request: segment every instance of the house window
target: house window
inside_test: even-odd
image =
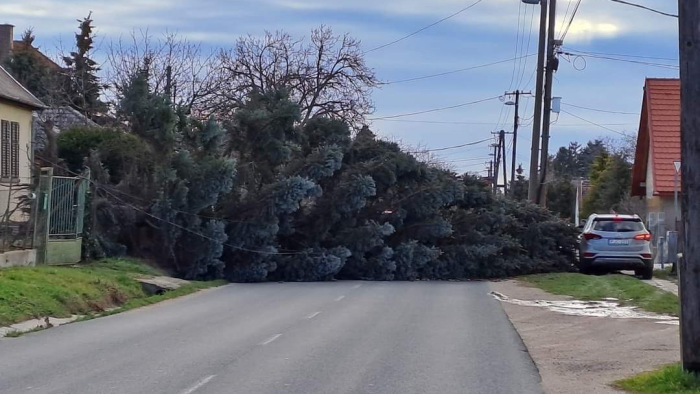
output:
[[[20,128],[19,123],[2,120],[0,123],[0,178],[5,179],[19,179],[19,150]]]

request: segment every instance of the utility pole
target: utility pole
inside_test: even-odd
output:
[[[494,160],[494,171],[493,184],[494,194],[497,194],[498,190],[498,181],[499,167],[501,159],[500,156],[501,152],[500,147],[500,142],[497,144],[491,144],[494,149],[494,154],[493,152]]]
[[[489,163],[488,174],[489,182],[491,182],[491,186],[493,187],[493,180],[494,182],[493,173],[493,163],[494,165],[493,158]]]
[[[507,195],[507,183],[508,179],[506,169],[507,171],[506,158],[507,154],[506,153],[505,134],[505,130],[500,130],[499,135],[499,139],[500,149],[502,150],[502,154],[501,154],[503,162],[503,177],[504,181],[503,186],[503,191],[504,195]]]
[[[549,133],[551,121],[552,92],[553,82],[553,73],[558,67],[558,60],[555,54],[556,45],[554,37],[556,25],[556,0],[549,0],[549,21],[547,47],[547,60],[545,80],[544,109],[543,113],[540,167],[540,178],[537,203],[542,206],[546,206],[546,184],[548,161],[549,157],[548,153],[550,136]]]
[[[513,129],[513,141],[512,152],[511,175],[511,184],[515,183],[516,165],[515,167],[517,152],[517,139],[519,123],[519,99],[521,95],[531,95],[531,92],[525,92],[517,90],[513,92],[505,92],[505,95],[510,96],[515,96],[515,100],[506,102],[506,105],[515,105],[515,111]]]
[[[532,141],[530,163],[528,197],[529,200],[535,202],[538,198],[538,183],[539,178],[538,173],[538,160],[540,144],[540,138],[541,120],[543,96],[544,63],[545,55],[545,48],[547,25],[547,0],[540,0],[541,11],[540,16],[540,21],[539,38],[536,86],[532,135]]]
[[[493,153],[490,155],[494,157],[491,161],[491,168],[493,171],[491,172],[492,176],[491,180],[493,189],[493,194],[496,194],[498,191],[498,164],[501,160],[497,154],[501,152],[498,148],[498,144],[495,143],[490,145],[493,149]]]
[[[519,120],[519,98],[521,93],[518,89],[515,92],[515,104],[514,102],[515,110],[513,132],[512,160],[511,167],[511,188],[513,184],[514,186],[515,178],[516,165],[517,143],[517,136]]]
[[[695,237],[700,233],[700,206],[697,202],[700,198],[700,135],[700,114],[697,110],[697,104],[700,100],[700,32],[697,28],[700,24],[700,3],[696,0],[678,0],[679,18],[680,75],[681,85],[681,188],[684,254],[679,266],[679,284],[681,307],[680,321],[681,357],[683,369],[700,374],[700,245]]]

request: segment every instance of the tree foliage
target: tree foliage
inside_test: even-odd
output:
[[[233,281],[251,282],[269,280],[295,281],[341,279],[399,280],[487,278],[571,268],[574,230],[547,211],[529,204],[494,197],[486,184],[476,177],[458,175],[419,161],[392,142],[382,140],[365,126],[352,138],[350,128],[343,120],[318,117],[302,124],[300,110],[285,90],[263,93],[254,92],[230,118],[223,121],[198,122],[169,108],[167,99],[152,92],[143,72],[135,74],[124,93],[120,107],[131,138],[142,140],[150,153],[151,174],[118,179],[110,173],[124,163],[111,164],[104,140],[76,143],[71,132],[66,140],[65,158],[74,163],[73,157],[91,151],[87,161],[102,180],[113,186],[102,191],[96,229],[103,249],[146,256],[186,278],[225,277]],[[129,197],[109,195],[127,190]],[[95,153],[106,154],[95,165]]]
[[[64,78],[64,91],[68,104],[92,120],[106,113],[107,107],[100,97],[104,88],[97,74],[100,69],[97,62],[92,57],[94,46],[94,29],[92,15],[91,13],[86,17],[79,21],[79,31],[75,35],[76,45],[74,50],[62,58],[67,68],[63,68]]]
[[[223,71],[222,87],[219,91],[218,113],[229,113],[249,96],[254,91],[265,94],[287,89],[290,98],[299,108],[301,122],[305,123],[314,117],[324,117],[340,119],[353,126],[362,125],[366,115],[372,112],[373,106],[370,96],[371,90],[380,84],[373,71],[366,65],[359,41],[348,35],[336,35],[327,25],[313,30],[308,40],[297,40],[283,32],[267,33],[261,38],[250,36],[240,38],[233,50],[222,52],[220,57]]]
[[[35,38],[33,31],[30,29],[24,32],[21,39],[23,45],[20,50],[15,49],[6,60],[4,65],[7,71],[20,83],[39,99],[44,101],[50,94],[53,82],[51,70],[46,66],[32,49]]]
[[[616,212],[620,210],[621,204],[628,196],[631,184],[631,166],[621,155],[602,153],[593,163],[590,178],[591,186],[591,190],[588,196],[584,199],[583,208],[583,214],[587,216],[593,213],[607,213],[612,211]]]

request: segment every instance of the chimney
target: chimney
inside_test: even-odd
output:
[[[14,26],[10,24],[0,24],[0,65],[4,64],[5,60],[9,57],[11,52],[13,48],[13,42],[14,38],[13,33]]]

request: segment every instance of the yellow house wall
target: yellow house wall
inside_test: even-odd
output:
[[[9,185],[5,182],[0,183],[0,213],[5,213],[10,199],[10,210],[16,206],[15,202],[18,197],[28,194],[30,190],[25,187],[20,189],[20,185],[27,185],[31,183],[31,164],[34,157],[31,157],[32,115],[32,110],[26,107],[5,101],[0,101],[0,120],[5,120],[19,123],[20,130],[19,157],[19,182],[12,185],[12,198],[9,197],[10,191]],[[22,214],[17,212],[12,216],[12,220],[22,221],[28,219]]]

